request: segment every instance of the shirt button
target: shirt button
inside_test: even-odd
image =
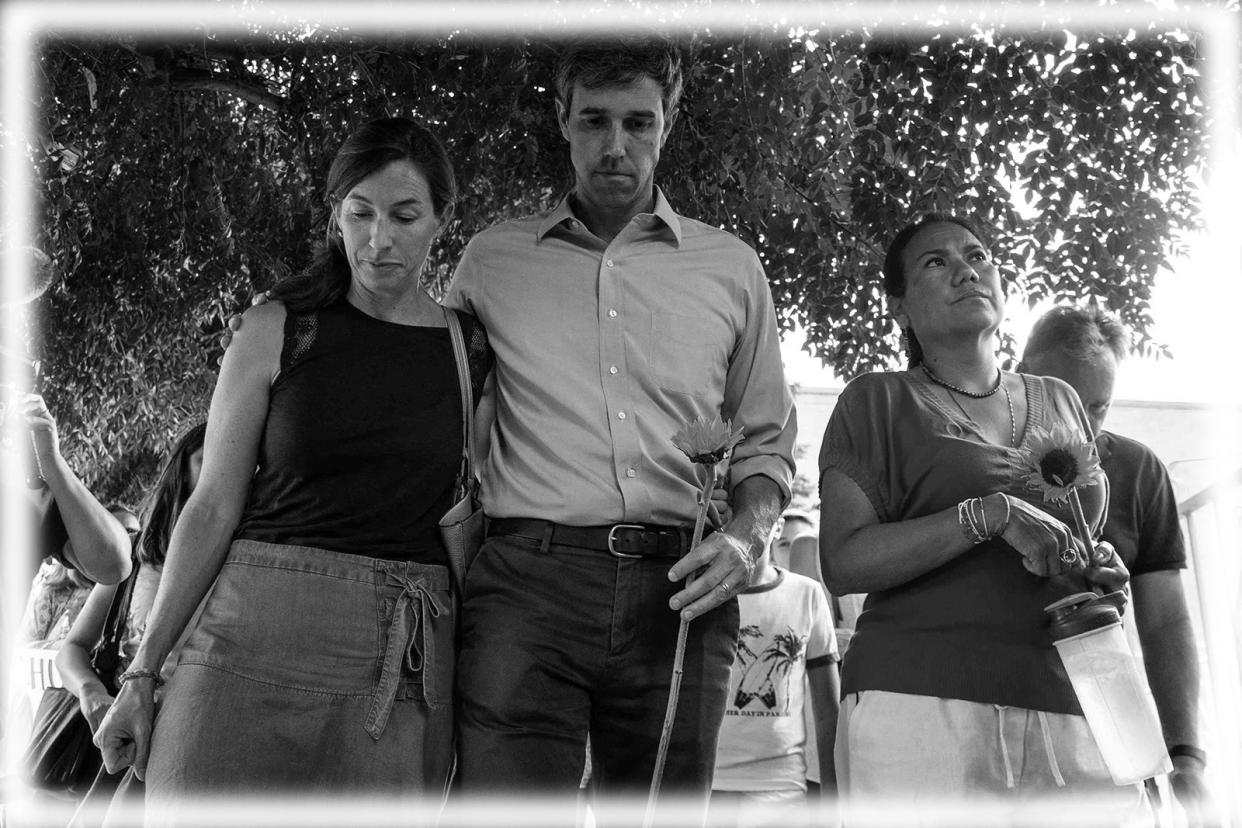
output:
[[[609,367],[609,373],[615,376],[618,372],[618,368],[614,365],[613,365]]]
[[[575,220],[570,220],[568,225],[572,228],[576,229],[578,226],[578,222]]]
[[[608,316],[611,318],[615,318],[617,315],[617,311],[614,309],[609,309],[608,312]]]
[[[607,267],[611,268],[614,267],[614,262],[612,259],[608,259],[606,263]]]
[[[616,417],[620,420],[625,420],[627,416],[625,411],[619,411]]]
[[[637,475],[637,470],[633,468],[626,469],[626,476],[629,478],[635,478]]]

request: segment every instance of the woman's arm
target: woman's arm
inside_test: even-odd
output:
[[[124,580],[130,570],[130,541],[123,527],[91,493],[70,467],[60,452],[57,425],[41,396],[31,394],[23,401],[23,412],[32,434],[40,471],[57,506],[70,542],[68,563],[97,583],[114,584]]]
[[[821,483],[821,567],[826,585],[832,594],[871,592],[897,586],[938,567],[964,553],[974,545],[963,533],[955,510],[947,510],[916,519],[891,523],[881,523],[875,510],[859,485],[842,472],[829,468],[824,473]],[[1003,516],[1002,512],[992,512],[998,521]]]
[[[231,349],[226,353],[209,412],[200,477],[173,530],[159,586],[152,607],[143,641],[133,661],[132,669],[158,671],[218,573],[242,513],[251,480],[268,407],[270,383],[278,370],[283,337],[284,306],[275,303],[247,310],[247,325],[236,333]]]
[[[61,676],[64,686],[78,698],[81,709],[93,732],[97,731],[100,723],[113,701],[113,697],[92,668],[90,654],[102,637],[109,609],[118,587],[113,585],[98,585],[93,588],[60,648],[55,659],[55,665]]]
[[[821,481],[821,563],[826,586],[832,594],[870,592],[896,587],[947,563],[977,545],[962,529],[956,507],[910,520],[881,523],[875,510],[858,484],[837,469],[827,468]],[[1000,529],[991,535],[1000,537],[1023,557],[1023,566],[1038,576],[1059,575],[1069,567],[1061,559],[1061,551],[1071,547],[1083,551],[1066,524],[1020,499],[995,492],[982,498],[985,525]]]
[[[282,304],[273,303],[249,309],[245,326],[238,329],[224,359],[210,407],[200,479],[175,526],[144,637],[129,670],[157,673],[220,569],[245,504],[268,408],[270,384],[279,369],[285,312]],[[144,777],[153,706],[154,682],[149,678],[126,682],[96,737],[110,773],[133,762],[139,779]]]

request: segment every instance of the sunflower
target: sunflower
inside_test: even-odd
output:
[[[1091,443],[1081,439],[1067,427],[1057,424],[1051,430],[1033,429],[1029,442],[1029,447],[1023,451],[1028,470],[1024,480],[1029,488],[1041,490],[1044,502],[1065,502],[1076,488],[1095,485],[1100,465]]]
[[[672,438],[673,444],[695,463],[712,467],[728,456],[734,447],[744,439],[742,427],[733,431],[730,421],[722,421],[718,415],[710,419],[699,417],[684,426]]]

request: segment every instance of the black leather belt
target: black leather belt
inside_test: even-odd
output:
[[[549,543],[607,552],[617,557],[630,558],[657,557],[679,558],[689,551],[692,532],[688,528],[635,524],[623,524],[583,527],[562,525],[543,520],[523,518],[497,518],[490,521],[487,535],[508,535],[543,541],[547,530],[552,528]]]

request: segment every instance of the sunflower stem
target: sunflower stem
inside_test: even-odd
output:
[[[1094,566],[1092,551],[1093,546],[1090,532],[1076,488],[1070,488],[1068,492],[1068,498],[1071,512],[1073,516],[1078,535],[1086,551],[1085,568]]]
[[[643,828],[649,828],[653,825],[656,807],[678,704],[681,681],[684,670],[684,658],[688,633],[689,621],[682,616],[679,622],[668,700],[656,757],[643,824]],[[689,550],[693,550],[702,540],[711,493],[715,486],[717,477],[716,464],[707,467],[708,473],[700,495],[699,508]],[[696,578],[691,572],[685,579],[686,586],[691,585]]]

